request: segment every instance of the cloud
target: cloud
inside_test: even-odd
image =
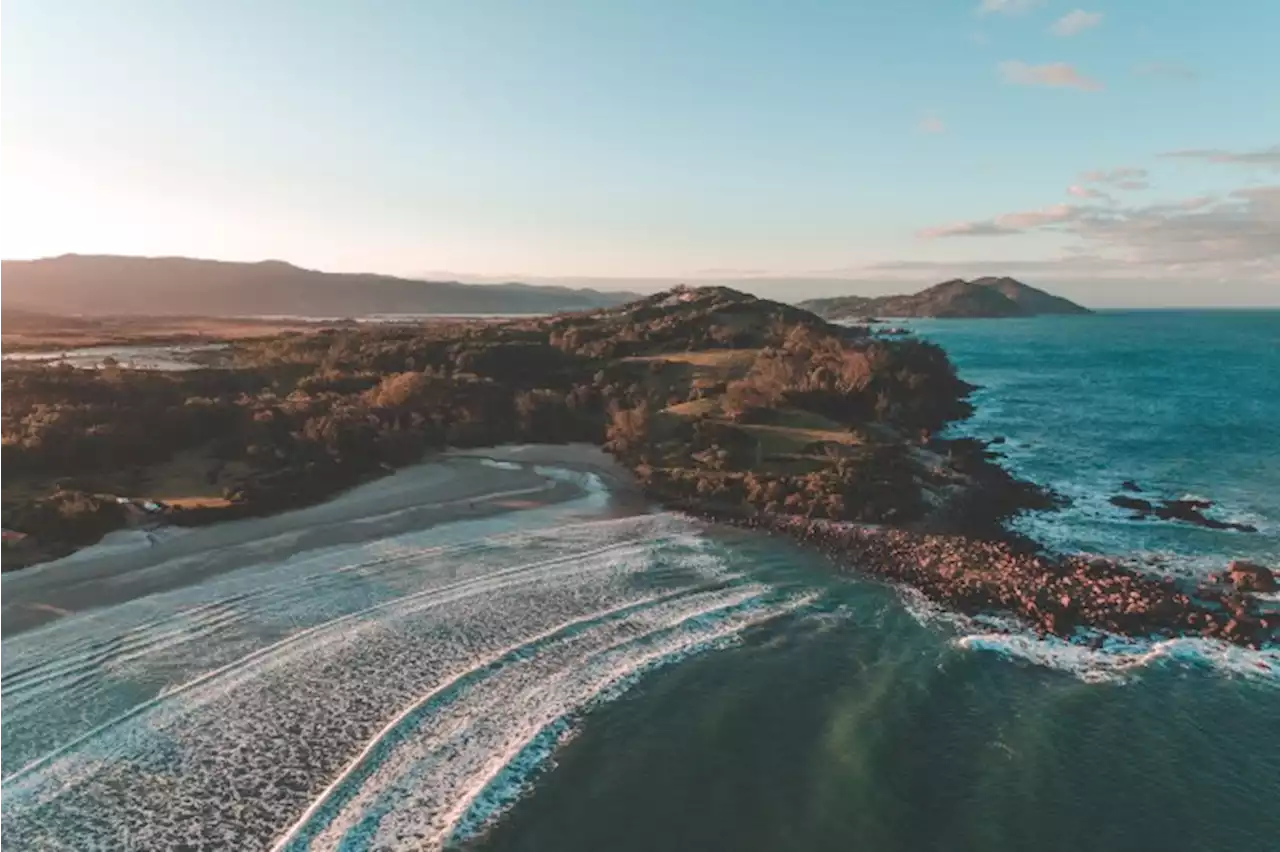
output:
[[[919,122],[918,126],[921,131],[931,134],[939,134],[945,132],[946,128],[945,123],[935,115],[929,114],[922,117]]]
[[[1106,185],[1114,189],[1130,191],[1149,189],[1148,172],[1144,169],[1129,167],[1121,167],[1109,170],[1094,170],[1081,173],[1079,180],[1084,183],[1098,183]]]
[[[923,238],[930,239],[964,236],[1001,236],[1020,233],[1033,229],[1052,225],[1072,219],[1076,214],[1077,208],[1070,205],[1058,204],[1043,209],[1006,214],[990,219],[953,223],[923,230],[918,235]]]
[[[1050,30],[1053,34],[1063,37],[1069,37],[1099,25],[1104,15],[1099,12],[1087,12],[1081,9],[1075,9],[1056,21],[1051,25]]]
[[[1022,14],[1041,4],[1043,0],[983,0],[975,11],[981,15],[995,14],[1012,15]]]
[[[1068,194],[1081,199],[1095,199],[1110,202],[1114,199],[1109,194],[1098,189],[1075,184],[1068,187],[1067,192]]]
[[[1038,65],[1032,65],[1019,61],[1006,61],[999,64],[1000,74],[1007,83],[1028,86],[1041,86],[1063,88],[1072,88],[1089,91],[1099,90],[1103,87],[1100,82],[1081,74],[1072,66],[1066,63],[1053,63]]]
[[[1160,153],[1160,157],[1199,160],[1211,163],[1220,164],[1250,166],[1259,166],[1265,168],[1280,169],[1280,143],[1266,148],[1248,151],[1229,151],[1222,149],[1186,149]]]
[[[1194,70],[1186,66],[1174,63],[1150,62],[1137,66],[1135,71],[1138,75],[1175,81],[1187,82],[1197,79],[1198,75]]]
[[[1061,268],[1069,261],[1079,271],[1085,267],[1154,275],[1173,270],[1183,275],[1270,281],[1280,280],[1280,184],[1240,189],[1225,195],[1204,195],[1150,204],[1125,206],[1057,205],[1041,210],[1007,214],[993,218],[950,224],[920,232],[925,239],[971,236],[1008,236],[1050,231],[1073,239],[1067,254],[1051,262]]]

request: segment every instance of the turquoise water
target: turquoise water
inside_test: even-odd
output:
[[[516,849],[1230,850],[1273,848],[1280,835],[1280,650],[1248,651],[1202,640],[1110,642],[1096,650],[955,617],[891,586],[835,574],[824,560],[777,539],[705,526],[666,512],[619,518],[598,477],[537,466],[547,481],[575,481],[582,496],[567,503],[388,534],[386,517],[348,517],[346,545],[307,546],[281,560],[279,541],[248,538],[229,547],[244,567],[188,586],[66,618],[3,640],[3,835],[12,849]],[[1276,557],[1278,314],[1149,314],[1023,321],[920,323],[919,330],[949,348],[964,377],[984,386],[968,432],[1006,437],[1012,465],[1074,498],[1071,509],[1022,522],[1064,547],[1157,557],[1183,571],[1200,571],[1234,556]],[[1104,503],[1123,478],[1163,494],[1197,493],[1219,502],[1222,516],[1257,524],[1254,536],[1127,520]],[[150,570],[179,573],[201,563],[187,559]],[[467,475],[464,462],[422,476]]]
[[[957,431],[987,438],[1005,436],[1005,463],[1020,474],[1053,488],[1073,501],[1068,509],[1027,518],[1020,526],[1043,542],[1066,549],[1124,555],[1164,556],[1171,565],[1197,572],[1216,570],[1229,558],[1249,558],[1280,564],[1280,311],[1130,311],[1081,316],[1000,320],[915,321],[917,333],[944,346],[965,379],[979,386],[976,414]],[[1217,503],[1210,516],[1258,527],[1258,534],[1211,530],[1174,522],[1133,521],[1106,501],[1130,479],[1154,497],[1200,496]]]

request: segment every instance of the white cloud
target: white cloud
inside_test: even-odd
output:
[[[938,117],[932,114],[927,114],[920,119],[918,126],[921,131],[931,134],[939,134],[945,132],[946,126],[944,122]]]
[[[1056,21],[1051,25],[1050,30],[1053,34],[1063,37],[1069,37],[1099,25],[1104,15],[1099,12],[1087,12],[1081,9],[1075,9]]]
[[[1072,88],[1089,91],[1102,89],[1102,83],[1079,73],[1073,66],[1066,63],[1053,63],[1038,65],[1032,65],[1019,61],[1006,61],[999,64],[999,71],[1006,82],[1017,85],[1065,88]]]
[[[981,15],[994,14],[1015,15],[1022,14],[1041,4],[1043,0],[982,0],[976,11]]]
[[[1276,169],[1280,169],[1280,143],[1266,148],[1248,151],[1230,151],[1222,149],[1187,149],[1165,152],[1159,155],[1168,158],[1191,159],[1218,164],[1253,166]]]

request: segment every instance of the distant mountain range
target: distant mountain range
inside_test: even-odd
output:
[[[954,279],[938,284],[914,294],[877,297],[850,296],[816,299],[801,302],[800,306],[830,320],[854,317],[916,317],[989,318],[1030,316],[1042,314],[1086,314],[1091,312],[1078,304],[1030,286],[1008,277],[984,277],[969,281]]]
[[[292,315],[314,317],[350,317],[392,313],[467,314],[489,313],[534,314],[608,307],[639,298],[638,294],[513,283],[477,285],[446,281],[414,280],[374,274],[329,273],[305,269],[277,260],[254,263],[227,262],[176,257],[158,258],[115,256],[68,255],[28,261],[5,260],[0,266],[6,308],[63,314],[106,315],[200,315],[213,316]]]

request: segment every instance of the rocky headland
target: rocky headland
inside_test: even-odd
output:
[[[1052,509],[1060,498],[1007,473],[983,441],[941,438],[947,425],[970,415],[969,392],[941,348],[917,339],[884,337],[828,322],[811,312],[720,287],[679,288],[615,307],[545,318],[478,324],[339,328],[236,343],[227,367],[163,375],[115,368],[96,371],[35,365],[4,371],[5,530],[27,534],[26,554],[6,549],[5,569],[90,544],[114,529],[139,524],[199,525],[275,513],[315,503],[449,448],[582,442],[601,446],[616,458],[652,499],[670,508],[795,539],[832,555],[844,569],[912,586],[939,603],[968,614],[1010,613],[1034,630],[1069,638],[1099,631],[1136,636],[1207,636],[1250,647],[1275,642],[1279,617],[1259,595],[1275,587],[1269,568],[1240,562],[1212,581],[1196,585],[1112,560],[1049,553],[1006,530],[1005,521],[1022,511]],[[1218,523],[1197,500],[1147,501],[1132,482],[1118,504],[1142,514],[1211,526]]]

